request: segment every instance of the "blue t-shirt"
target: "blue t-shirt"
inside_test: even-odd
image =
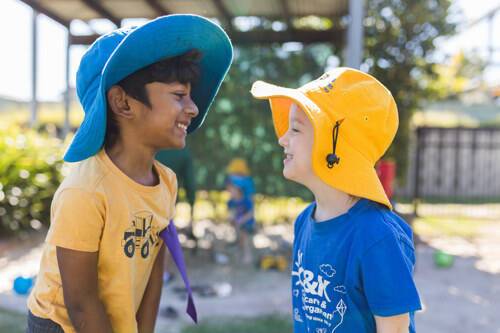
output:
[[[234,210],[235,214],[235,218],[237,218],[237,219],[241,217],[253,209],[253,202],[251,198],[245,196],[241,199],[230,199],[227,204],[230,210]],[[252,215],[252,218],[251,218],[245,222],[244,222],[242,226],[249,227],[253,227],[255,223],[255,220]]]
[[[376,332],[374,315],[381,316],[391,316],[410,312],[410,333],[415,332],[414,312],[421,309],[420,299],[412,276],[415,260],[411,229],[399,216],[383,206],[362,198],[345,214],[325,222],[316,222],[313,217],[316,204],[311,204],[300,214],[295,223],[295,237],[293,249],[292,286],[294,333],[351,333]]]

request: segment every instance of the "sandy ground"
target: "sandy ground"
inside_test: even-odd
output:
[[[500,313],[500,223],[486,225],[475,240],[447,238],[431,239],[417,247],[417,264],[415,276],[425,309],[416,314],[417,332],[434,333],[476,332],[481,333],[500,333],[500,321],[498,317]],[[272,313],[290,314],[289,272],[261,271],[256,268],[237,263],[236,257],[231,254],[234,248],[228,248],[229,264],[214,264],[211,251],[202,250],[195,255],[188,253],[187,258],[192,283],[196,286],[203,285],[215,286],[224,296],[207,296],[195,295],[200,320],[217,317],[236,316],[252,317]],[[42,246],[40,237],[35,237],[23,242],[0,243],[0,306],[22,312],[26,311],[26,298],[12,294],[11,287],[14,277],[20,274],[36,274]],[[191,324],[185,312],[185,296],[175,290],[183,284],[178,277],[164,288],[160,309],[170,306],[177,310],[179,316],[175,320],[160,315],[157,326],[157,332],[179,333],[182,326]],[[446,269],[437,268],[433,262],[433,254],[436,247],[456,255],[454,265]],[[275,229],[258,239],[263,244],[277,234]],[[284,244],[290,240],[289,229],[284,228]]]

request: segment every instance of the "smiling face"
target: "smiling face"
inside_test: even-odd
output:
[[[287,132],[279,139],[279,143],[284,149],[285,155],[283,173],[284,177],[304,185],[306,185],[309,179],[314,177],[311,160],[314,137],[314,130],[312,124],[303,110],[292,102],[289,113],[289,126]]]
[[[143,104],[139,109],[136,125],[138,137],[145,145],[150,146],[155,149],[162,149],[169,148],[178,149],[184,147],[187,133],[187,129],[193,118],[198,115],[198,108],[191,98],[191,83],[182,84],[178,82],[168,83],[152,82],[145,86],[150,103],[150,107]]]
[[[121,80],[108,91],[108,111],[105,144],[108,149],[112,147],[119,141],[131,141],[152,150],[184,148],[187,129],[193,118],[197,116],[199,112],[197,106],[191,98],[192,88],[197,82],[200,76],[199,61],[202,55],[198,50],[192,50],[178,56],[164,59],[138,70]]]

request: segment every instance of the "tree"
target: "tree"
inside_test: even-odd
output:
[[[398,170],[398,179],[403,180],[407,167],[410,118],[414,111],[425,101],[436,97],[431,83],[437,78],[436,65],[436,60],[434,56],[436,38],[452,34],[455,30],[458,13],[451,12],[451,0],[424,0],[420,1],[404,0],[371,0],[366,2],[365,35],[365,50],[363,68],[380,80],[392,93],[398,105],[400,124],[397,136],[387,155],[397,160]]]
[[[481,85],[482,74],[486,64],[480,57],[474,54],[466,53],[460,51],[454,55],[444,63],[435,65],[435,71],[437,74],[437,78],[431,81],[429,85],[437,99],[444,100],[457,99],[462,92],[482,86]]]
[[[342,57],[341,50],[334,45],[320,44],[305,46],[294,44],[295,50],[286,45],[238,47],[233,65],[202,129],[196,132],[189,140],[197,165],[197,180],[201,186],[208,189],[223,187],[224,168],[232,157],[244,157],[250,162],[258,191],[270,195],[306,195],[307,191],[284,180],[281,174],[283,154],[275,136],[267,102],[254,100],[249,93],[251,85],[255,80],[263,80],[290,87],[297,87],[320,76],[324,71],[330,56]],[[434,96],[431,84],[436,78],[436,62],[432,57],[435,48],[434,41],[438,36],[448,35],[454,31],[455,24],[451,21],[450,0],[370,0],[366,2],[365,33],[365,51],[362,69],[371,73],[391,90],[398,105],[400,117],[400,127],[394,143],[387,155],[397,160],[400,180],[406,171],[410,117],[423,101]],[[332,26],[346,24],[343,20],[336,22],[326,18],[309,18],[294,20],[294,25],[317,29],[325,29]],[[264,20],[254,28],[264,31],[273,24]]]
[[[274,130],[268,102],[253,99],[249,93],[252,83],[257,80],[263,80],[286,86],[297,87],[321,75],[323,70],[326,57],[332,53],[331,46],[318,45],[292,50],[286,46],[275,45],[268,47],[255,47],[235,48],[235,60],[216,100],[202,128],[189,137],[188,144],[193,152],[197,171],[197,182],[206,189],[223,188],[225,169],[231,159],[235,157],[245,158],[249,163],[259,192],[271,195],[297,195],[306,196],[307,192],[296,185],[283,179],[282,172],[283,149],[278,145]]]

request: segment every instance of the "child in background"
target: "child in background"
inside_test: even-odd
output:
[[[253,202],[253,196],[255,193],[255,188],[253,180],[250,174],[250,170],[245,160],[241,158],[233,158],[226,169],[227,174],[235,179],[238,179],[243,188],[245,196],[251,197]]]
[[[243,159],[233,159],[227,168],[228,176],[226,182],[226,188],[230,195],[230,199],[227,204],[231,215],[231,221],[235,226],[237,232],[239,245],[243,255],[243,263],[248,264],[253,261],[252,247],[252,236],[255,230],[254,206],[253,197],[255,191],[253,181],[250,175],[249,169],[246,163]]]

